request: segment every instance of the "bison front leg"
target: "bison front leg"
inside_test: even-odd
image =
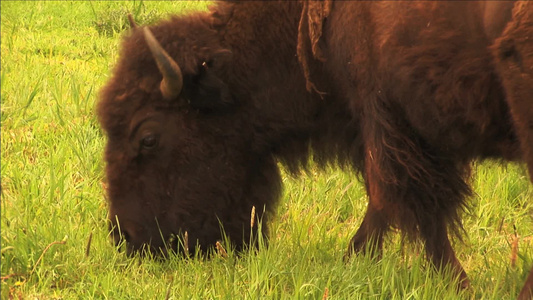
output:
[[[357,233],[352,239],[349,251],[363,251],[372,240],[375,247],[380,250],[384,235],[391,226],[397,228],[411,239],[421,238],[425,245],[426,252],[430,260],[438,269],[449,268],[456,274],[460,281],[460,288],[466,288],[469,283],[465,272],[455,255],[448,236],[448,229],[457,234],[461,233],[459,213],[464,204],[466,195],[470,194],[470,188],[463,179],[469,175],[468,164],[454,160],[452,155],[441,152],[416,134],[406,121],[396,114],[390,112],[385,108],[379,107],[372,110],[381,112],[377,118],[365,121],[365,142],[367,151],[365,161],[365,181],[369,199],[368,209],[362,224]],[[370,105],[385,105],[376,101]]]
[[[465,289],[470,285],[469,280],[465,271],[456,256],[448,237],[447,225],[444,219],[437,215],[426,215],[419,222],[420,230],[420,234],[425,243],[426,252],[434,265],[440,270],[448,268],[455,274],[459,281],[459,289]]]
[[[393,212],[393,206],[384,206],[378,182],[377,167],[373,158],[372,151],[368,150],[365,156],[365,169],[364,173],[366,190],[369,201],[364,219],[356,233],[351,239],[345,259],[349,258],[354,253],[364,253],[368,252],[373,255],[379,255],[382,249],[383,241],[385,235],[390,229],[389,217]]]
[[[349,245],[348,250],[345,255],[345,259],[347,259],[354,253],[369,253],[374,256],[376,255],[380,255],[382,248],[384,235],[388,231],[389,227],[387,220],[386,220],[384,212],[375,208],[371,202],[369,202],[365,216],[361,225],[356,233],[352,238]]]
[[[445,158],[446,154],[436,154],[430,149],[421,145],[417,157],[398,161],[395,170],[399,171],[398,183],[386,188],[392,193],[386,199],[397,204],[396,217],[397,226],[411,237],[420,237],[424,243],[426,252],[429,259],[439,271],[448,267],[459,280],[459,288],[463,289],[470,285],[466,273],[457,258],[450,242],[448,231],[450,228],[458,237],[462,231],[459,213],[464,205],[466,195],[470,194],[470,189],[463,179],[470,169]]]
[[[419,144],[421,148],[415,151],[417,158],[402,159],[398,161],[395,168],[399,173],[398,182],[391,185],[386,189],[392,193],[386,199],[397,204],[397,227],[412,237],[420,237],[424,243],[427,256],[438,270],[448,268],[459,278],[459,288],[463,289],[470,285],[466,273],[457,258],[449,240],[448,229],[452,229],[455,234],[459,236],[462,230],[459,213],[464,205],[465,197],[470,193],[470,189],[463,179],[470,169],[445,158],[446,154],[436,154],[430,149]]]

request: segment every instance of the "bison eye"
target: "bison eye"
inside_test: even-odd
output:
[[[155,148],[158,144],[158,138],[154,135],[147,135],[141,139],[140,144],[143,149],[150,150]]]

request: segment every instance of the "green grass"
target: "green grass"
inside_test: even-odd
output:
[[[120,35],[127,27],[126,14],[130,11],[141,25],[185,10],[205,8],[206,2],[172,2],[132,1],[110,2],[49,1],[11,2],[1,1],[1,8],[1,242],[1,299],[165,299],[212,299],[259,298],[322,299],[327,291],[328,299],[513,299],[518,292],[533,261],[533,217],[532,188],[523,167],[488,163],[476,167],[476,176],[473,180],[476,193],[464,218],[467,235],[464,243],[456,242],[455,249],[472,281],[472,289],[456,294],[449,275],[436,273],[426,262],[420,245],[406,244],[395,234],[388,240],[382,260],[377,261],[365,256],[355,257],[347,264],[341,260],[349,240],[361,221],[366,205],[364,188],[351,174],[332,169],[325,171],[313,171],[299,178],[284,177],[285,192],[276,217],[271,224],[271,240],[268,248],[247,253],[238,258],[231,253],[228,258],[217,257],[211,260],[186,260],[175,257],[163,262],[130,258],[116,251],[109,239],[106,224],[107,210],[102,188],[103,172],[102,154],[105,141],[95,116],[94,109],[100,87],[104,84],[116,59]],[[515,234],[520,238],[516,267],[510,264],[511,247]],[[85,255],[90,238],[89,255]]]

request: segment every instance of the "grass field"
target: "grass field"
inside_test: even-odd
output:
[[[94,113],[99,90],[107,79],[116,59],[121,33],[127,28],[126,13],[132,12],[140,24],[151,23],[172,13],[205,8],[206,2],[78,1],[1,1],[1,295],[2,299],[287,299],[510,299],[516,296],[533,262],[533,191],[523,167],[489,162],[476,166],[476,175],[472,180],[476,192],[463,218],[467,234],[464,243],[456,241],[455,248],[472,282],[472,288],[457,294],[448,275],[435,272],[425,261],[421,245],[405,243],[394,233],[386,243],[383,258],[379,261],[363,256],[355,257],[346,264],[341,259],[349,240],[359,225],[366,206],[364,188],[352,175],[333,169],[324,171],[314,170],[298,178],[284,176],[285,192],[272,226],[269,248],[237,257],[231,253],[228,258],[216,257],[211,260],[186,260],[175,257],[163,262],[147,259],[129,258],[117,252],[109,239],[106,223],[107,210],[102,188],[103,172],[102,154],[105,141]]]

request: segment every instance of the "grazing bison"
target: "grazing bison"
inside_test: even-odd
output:
[[[506,2],[410,2],[280,1],[238,2],[217,2],[211,10],[174,18],[148,28],[135,27],[123,43],[121,55],[111,80],[103,90],[98,109],[101,124],[108,136],[106,154],[110,219],[116,243],[125,238],[129,252],[148,248],[158,253],[180,248],[174,236],[183,237],[185,249],[205,250],[221,238],[221,227],[237,249],[241,249],[257,232],[257,226],[250,227],[250,211],[257,207],[255,218],[264,220],[262,230],[266,233],[269,214],[276,205],[281,185],[277,161],[281,161],[294,173],[306,167],[310,154],[319,165],[334,164],[350,167],[364,179],[369,199],[367,211],[361,226],[351,241],[348,253],[382,248],[384,235],[394,226],[410,237],[423,239],[429,259],[437,266],[451,265],[465,286],[469,281],[450,244],[448,232],[461,234],[460,213],[471,190],[468,181],[471,161],[478,159],[526,160],[533,167],[531,84],[532,65],[531,42],[522,34],[531,34],[531,5]]]

